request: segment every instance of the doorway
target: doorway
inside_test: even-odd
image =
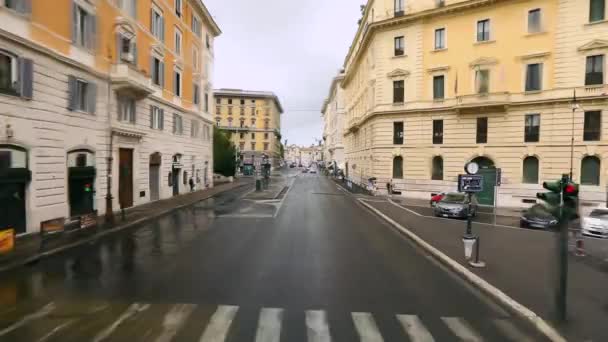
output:
[[[155,153],[150,155],[149,174],[150,201],[156,201],[160,199],[160,175],[161,157],[160,153]]]
[[[70,212],[71,217],[94,213],[94,193],[95,195],[94,185],[96,174],[96,170],[94,164],[94,155],[91,151],[85,150],[76,150],[68,153],[68,191]]]
[[[13,229],[16,235],[26,233],[27,228],[26,223],[26,187],[31,179],[31,171],[29,170],[27,161],[28,157],[26,150],[20,147],[9,145],[0,145],[0,230],[9,229]]]
[[[478,174],[483,176],[483,191],[476,194],[477,199],[480,205],[494,206],[494,201],[496,177],[496,169],[494,163],[491,159],[484,157],[479,157],[472,160],[479,165],[479,170]]]
[[[179,194],[179,183],[180,169],[175,169],[174,167],[172,174],[173,195],[174,196],[180,195]]]
[[[119,201],[121,208],[128,208],[133,206],[133,149],[124,149],[120,148],[119,151]]]

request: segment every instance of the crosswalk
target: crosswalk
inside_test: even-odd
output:
[[[335,328],[330,325],[341,319],[350,321],[347,326],[352,328],[351,336],[362,342],[385,342],[396,341],[394,333],[383,332],[382,327],[386,328],[385,315],[375,315],[369,312],[352,312],[344,314],[336,314],[323,310],[305,310],[289,316],[290,311],[284,308],[266,307],[255,309],[246,309],[232,305],[206,306],[199,304],[101,303],[80,305],[78,310],[72,303],[59,303],[51,302],[40,306],[28,313],[17,312],[19,316],[0,316],[0,341],[32,341],[43,342],[76,340],[97,342],[114,341],[154,341],[159,342],[182,341],[212,342],[239,341],[271,342],[292,341],[286,327],[294,328],[294,322],[287,325],[285,321],[303,318],[300,329],[305,334],[296,340],[311,342],[342,341],[339,329],[344,329],[345,325]],[[400,335],[398,340],[415,342],[456,341],[476,342],[487,341],[508,341],[525,342],[539,340],[530,337],[509,318],[487,318],[468,320],[462,317],[446,316],[430,320],[427,315],[403,314],[393,314],[391,318]],[[434,330],[444,330],[436,337]],[[253,329],[242,328],[250,324]],[[443,326],[437,327],[438,321]]]

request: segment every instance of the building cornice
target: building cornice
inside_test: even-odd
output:
[[[272,99],[275,103],[281,114],[284,113],[283,108],[277,95],[272,92],[262,91],[247,91],[239,89],[227,89],[224,88],[220,89],[216,89],[212,92],[214,96],[225,97],[239,97],[256,99],[259,98],[267,98]]]
[[[203,14],[204,19],[205,19],[211,28],[211,31],[214,37],[215,37],[219,36],[222,32],[219,27],[219,26],[210,13],[207,8],[204,4],[202,0],[191,0],[192,3],[197,5],[199,9]]]

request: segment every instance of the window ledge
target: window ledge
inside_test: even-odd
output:
[[[15,10],[2,5],[1,7],[0,5],[0,11],[5,11],[8,13],[9,13],[14,16],[28,20],[30,19],[31,15],[31,13],[21,13]]]
[[[405,104],[405,102],[393,102],[393,104],[391,105],[396,106],[404,106]]]
[[[547,34],[549,32],[542,30],[544,31],[532,32],[528,32],[523,36],[525,37],[529,37],[543,35]]]
[[[395,55],[391,58],[396,59],[405,58],[409,56],[406,54],[402,54],[404,55]]]
[[[603,20],[591,22],[587,22],[589,23],[584,24],[584,26],[590,26],[599,25],[603,24],[608,23],[608,19],[605,19]]]
[[[602,83],[603,84],[597,84],[585,85],[586,90],[587,89],[591,89],[602,88],[606,85]]]
[[[429,52],[433,53],[437,53],[441,52],[446,51],[449,49],[447,48],[442,48],[440,49],[434,49]]]
[[[485,41],[477,41],[473,44],[476,45],[480,45],[491,44],[496,42],[496,40],[489,40]]]
[[[542,93],[542,90],[535,90],[531,91],[524,91],[524,95],[534,95]]]

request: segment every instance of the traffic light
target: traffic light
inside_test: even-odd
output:
[[[564,186],[563,191],[563,219],[567,221],[579,218],[578,217],[578,203],[579,185],[569,180]]]
[[[561,180],[551,182],[544,182],[542,187],[550,192],[537,193],[537,198],[547,203],[547,208],[557,219],[559,216],[561,202],[562,184],[563,184]]]

